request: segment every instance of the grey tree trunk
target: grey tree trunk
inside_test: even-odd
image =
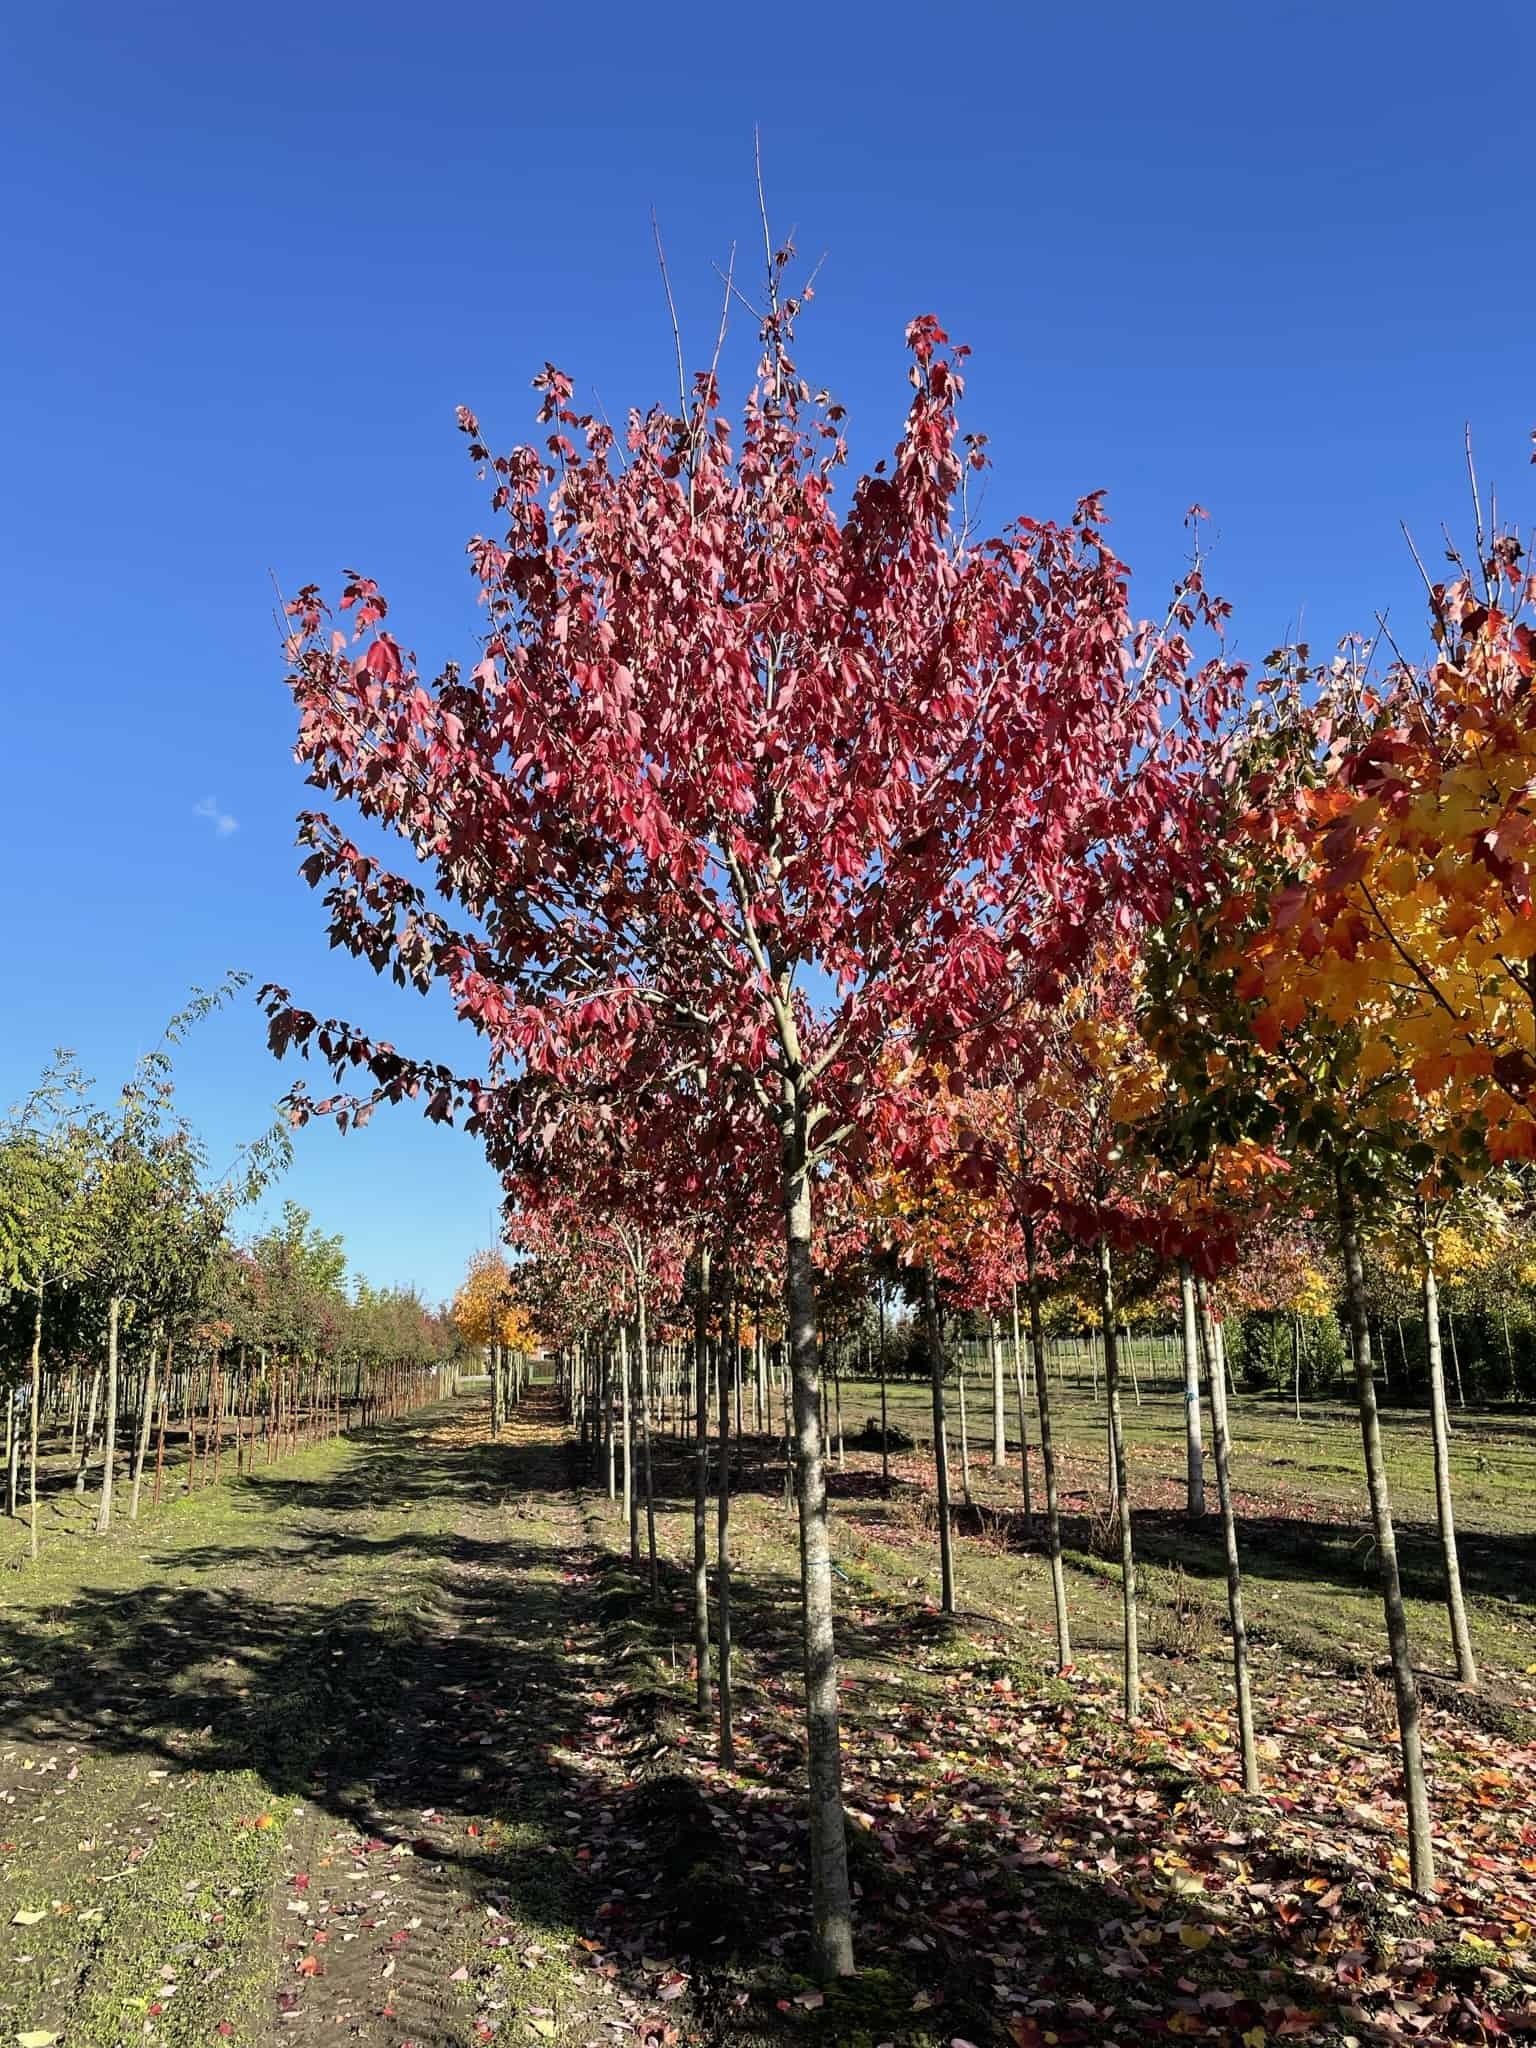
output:
[[[731,1668],[731,1591],[730,1524],[731,1490],[730,1453],[731,1382],[735,1360],[728,1356],[734,1349],[734,1311],[728,1302],[717,1349],[718,1459],[716,1558],[716,1607],[719,1710],[718,1757],[722,1768],[734,1768]]]
[[[640,1558],[637,1493],[634,1485],[633,1460],[634,1437],[631,1392],[631,1366],[627,1323],[621,1319],[618,1336],[621,1385],[622,1440],[622,1502],[624,1522],[628,1532],[631,1566],[638,1569]]]
[[[1007,1461],[1004,1369],[996,1315],[989,1310],[988,1319],[988,1331],[992,1380],[992,1462],[994,1470],[1004,1469]]]
[[[16,1519],[19,1515],[21,1422],[20,1415],[20,1386],[12,1386],[7,1392],[6,1404],[7,1418],[5,1466],[6,1464],[6,1511],[9,1518]]]
[[[1216,1346],[1216,1360],[1223,1378],[1224,1387],[1228,1395],[1235,1399],[1236,1390],[1227,1356],[1224,1329],[1224,1318],[1215,1318],[1214,1323]]]
[[[614,1343],[605,1341],[603,1349],[601,1373],[601,1398],[603,1438],[606,1455],[606,1494],[609,1501],[614,1501],[618,1495],[617,1446],[617,1433],[614,1427]]]
[[[1199,1346],[1195,1283],[1189,1260],[1180,1260],[1179,1267],[1181,1297],[1185,1409],[1186,1423],[1187,1514],[1191,1518],[1202,1518],[1206,1513],[1201,1412]]]
[[[1411,1878],[1414,1890],[1426,1899],[1435,1893],[1435,1874],[1427,1785],[1423,1763],[1420,1702],[1412,1663],[1374,1384],[1357,1201],[1342,1164],[1336,1170],[1336,1186],[1346,1305],[1351,1332],[1363,1448],[1398,1718],[1407,1810]]]
[[[30,1363],[29,1454],[29,1554],[34,1563],[39,1557],[38,1486],[38,1444],[41,1397],[41,1350],[43,1326],[43,1283],[38,1283]]]
[[[1020,1327],[1018,1290],[1016,1282],[1012,1290],[1012,1346],[1021,1450],[1021,1467],[1025,1533],[1030,1534],[1033,1522],[1027,1406]]]
[[[819,1394],[811,1240],[812,1214],[805,1103],[788,1080],[783,1130],[782,1183],[786,1248],[786,1325],[793,1397],[797,1493],[801,1551],[814,1965],[823,1978],[851,1975],[854,1969],[851,1896],[842,1790],[838,1687],[826,1481],[819,1417]]]
[[[696,1708],[701,1718],[707,1718],[711,1709],[709,1588],[708,1583],[708,1521],[709,1447],[708,1424],[709,1362],[710,1253],[701,1246],[697,1262],[694,1333],[694,1386],[695,1402],[692,1589],[693,1632],[695,1663]]]
[[[879,1282],[878,1297],[879,1337],[879,1377],[881,1444],[881,1477],[882,1495],[888,1498],[890,1491],[890,1470],[888,1432],[888,1408],[886,1330],[886,1307],[885,1284],[883,1279]]]
[[[1216,1368],[1213,1325],[1202,1285],[1198,1296],[1199,1331],[1211,1408],[1212,1438],[1223,1532],[1237,1719],[1244,1792],[1254,1796],[1261,1790],[1255,1742],[1249,1678],[1248,1645],[1244,1616],[1238,1536],[1230,1482],[1230,1449],[1226,1416],[1226,1394],[1223,1376]]]
[[[924,1262],[923,1271],[925,1334],[929,1348],[933,1436],[941,1580],[941,1610],[947,1615],[955,1614],[955,1590],[944,1382],[945,1360],[940,1340],[935,1289],[931,1265]]]
[[[1438,1529],[1445,1577],[1447,1605],[1459,1680],[1471,1688],[1480,1683],[1464,1600],[1455,1527],[1450,1467],[1449,1430],[1439,1322],[1438,1287],[1432,1248],[1427,1235],[1421,1240],[1423,1305],[1427,1339],[1430,1406]]]
[[[119,1373],[119,1327],[121,1299],[114,1294],[109,1300],[107,1370],[103,1423],[103,1461],[100,1503],[96,1527],[97,1533],[104,1536],[109,1530],[112,1516]]]
[[[1053,1445],[1047,1358],[1043,1333],[1035,1259],[1034,1219],[1024,1218],[1027,1292],[1031,1351],[1035,1379],[1047,1528],[1047,1549],[1054,1608],[1059,1669],[1067,1669],[1072,1660],[1059,1509],[1058,1485]]]
[[[135,1453],[129,1511],[129,1523],[137,1523],[140,1504],[143,1474],[151,1432],[157,1387],[156,1371],[157,1367],[158,1331],[150,1344],[147,1364],[140,1422]]]
[[[969,1454],[966,1380],[966,1360],[963,1344],[957,1356],[957,1376],[963,1501],[968,1508],[972,1503],[972,1495]]]
[[[1106,1397],[1112,1469],[1118,1505],[1119,1546],[1122,1575],[1123,1650],[1123,1699],[1126,1722],[1134,1725],[1140,1718],[1139,1648],[1135,1557],[1121,1401],[1112,1259],[1107,1241],[1099,1240],[1098,1257]]]
[[[646,1514],[649,1586],[653,1599],[659,1599],[659,1575],[657,1549],[650,1418],[651,1399],[647,1312],[644,1291],[642,1287],[638,1292],[638,1316],[639,1382],[642,1452],[642,1472]]]
[[[94,1438],[103,1377],[100,1367],[92,1369],[75,1479],[76,1496],[83,1496],[87,1471]]]

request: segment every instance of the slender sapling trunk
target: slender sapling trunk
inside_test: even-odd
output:
[[[1182,1320],[1186,1454],[1187,1514],[1191,1519],[1202,1518],[1206,1512],[1201,1412],[1199,1344],[1194,1276],[1189,1261],[1181,1260],[1179,1266]]]
[[[1428,1359],[1430,1406],[1437,1516],[1449,1618],[1459,1680],[1469,1687],[1477,1687],[1479,1678],[1463,1593],[1454,1518],[1450,1461],[1449,1430],[1440,1333],[1437,1278],[1432,1243],[1425,1231],[1421,1236],[1421,1276]]]
[[[1212,1437],[1222,1523],[1232,1647],[1235,1697],[1244,1792],[1254,1796],[1261,1790],[1255,1741],[1249,1678],[1248,1647],[1243,1606],[1240,1557],[1230,1478],[1230,1451],[1226,1415],[1226,1397],[1223,1376],[1215,1369],[1214,1332],[1203,1284],[1198,1289],[1199,1332],[1211,1409]]]
[[[1336,1189],[1347,1311],[1351,1329],[1363,1448],[1398,1717],[1408,1823],[1411,1880],[1415,1892],[1426,1899],[1435,1893],[1435,1873],[1427,1783],[1423,1762],[1420,1701],[1411,1656],[1373,1374],[1357,1201],[1342,1162],[1336,1169]]]
[[[1140,1718],[1140,1689],[1136,1570],[1121,1402],[1112,1259],[1107,1241],[1101,1239],[1098,1248],[1098,1260],[1106,1393],[1111,1463],[1118,1505],[1119,1542],[1122,1579],[1123,1647],[1123,1699],[1126,1722],[1134,1725]]]

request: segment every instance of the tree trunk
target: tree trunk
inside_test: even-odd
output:
[[[225,1400],[224,1376],[220,1368],[220,1354],[215,1352],[211,1368],[209,1402],[209,1416],[212,1447],[212,1476],[215,1484],[219,1483]]]
[[[1031,1351],[1035,1378],[1047,1528],[1047,1549],[1054,1608],[1059,1669],[1066,1670],[1072,1662],[1062,1543],[1057,1478],[1053,1444],[1047,1359],[1040,1308],[1035,1259],[1034,1219],[1024,1218],[1024,1238],[1026,1254],[1026,1280]]]
[[[944,1384],[945,1359],[940,1341],[934,1280],[931,1265],[925,1261],[923,1268],[925,1334],[929,1348],[933,1439],[941,1579],[941,1610],[948,1615],[955,1614],[955,1593]]]
[[[1299,1313],[1293,1313],[1292,1321],[1294,1415],[1295,1421],[1299,1424],[1301,1420],[1301,1388],[1302,1378],[1301,1319]]]
[[[631,1395],[631,1369],[627,1323],[621,1320],[618,1333],[620,1379],[621,1383],[623,1507],[623,1517],[628,1534],[631,1566],[638,1570],[640,1559],[638,1511],[638,1497],[634,1486],[633,1457],[634,1438]]]
[[[659,1571],[658,1567],[650,1417],[651,1399],[647,1310],[643,1287],[637,1288],[640,1410],[642,1445],[642,1471],[646,1516],[649,1587],[653,1600],[659,1600]]]
[[[19,1517],[19,1480],[21,1429],[19,1410],[19,1386],[14,1385],[6,1390],[6,1444],[5,1451],[7,1516],[13,1520]]]
[[[963,1341],[957,1355],[957,1377],[962,1479],[962,1498],[967,1507],[972,1506],[972,1494],[969,1457],[965,1351]]]
[[[1439,1323],[1438,1288],[1432,1249],[1427,1236],[1422,1243],[1422,1291],[1427,1343],[1431,1427],[1438,1526],[1446,1588],[1447,1604],[1459,1680],[1470,1688],[1478,1685],[1479,1677],[1463,1595],[1454,1518],[1450,1464],[1448,1416]]]
[[[94,1439],[103,1376],[99,1367],[94,1367],[91,1373],[87,1403],[75,1480],[76,1496],[83,1496],[91,1449]]]
[[[1435,1876],[1429,1805],[1422,1751],[1420,1704],[1411,1657],[1373,1375],[1356,1199],[1342,1164],[1336,1170],[1338,1215],[1348,1317],[1351,1329],[1363,1448],[1398,1717],[1407,1810],[1411,1877],[1414,1891],[1425,1898],[1434,1896]]]
[[[129,1523],[137,1523],[140,1505],[143,1475],[151,1432],[157,1391],[156,1368],[158,1333],[154,1333],[149,1348],[141,1415],[135,1454],[129,1512]]]
[[[995,1313],[988,1311],[988,1330],[992,1379],[992,1420],[993,1430],[992,1461],[994,1470],[1004,1469],[1007,1459],[1004,1369]]]
[[[854,1968],[851,1897],[842,1793],[838,1689],[827,1498],[819,1420],[814,1290],[811,1243],[812,1211],[804,1103],[790,1091],[783,1137],[782,1184],[786,1242],[786,1328],[793,1388],[797,1486],[800,1532],[807,1725],[810,1842],[815,1968],[825,1978],[850,1975]]]
[[[37,1291],[30,1365],[29,1458],[29,1551],[34,1563],[39,1557],[38,1487],[38,1445],[41,1398],[41,1351],[43,1327],[43,1286],[40,1281]]]
[[[187,1462],[184,1490],[189,1495],[193,1492],[198,1458],[198,1445],[196,1423],[195,1380],[195,1355],[186,1370],[184,1410],[188,1433]]]
[[[115,1294],[109,1299],[107,1370],[103,1423],[103,1460],[100,1504],[96,1527],[97,1535],[105,1535],[110,1527],[112,1514],[119,1373],[119,1328],[121,1298]]]
[[[1025,1533],[1031,1534],[1033,1519],[1026,1392],[1022,1352],[1019,1311],[1018,1288],[1015,1282],[1012,1291],[1012,1345],[1021,1452],[1021,1468]]]
[[[1109,1511],[1111,1516],[1118,1515],[1120,1500],[1120,1479],[1119,1466],[1115,1450],[1115,1431],[1106,1407],[1105,1424],[1105,1451],[1109,1496]]]
[[[1225,1392],[1232,1400],[1236,1399],[1236,1389],[1227,1356],[1225,1341],[1224,1318],[1213,1318],[1216,1344],[1216,1359],[1223,1378]]]
[[[618,1456],[617,1433],[614,1427],[614,1343],[605,1341],[603,1351],[601,1396],[606,1467],[606,1494],[610,1503],[618,1498]]]
[[[156,1431],[156,1454],[155,1477],[152,1498],[153,1505],[159,1505],[162,1493],[169,1408],[169,1391],[171,1348],[167,1345],[166,1382],[162,1385]]]
[[[1212,1438],[1222,1522],[1233,1661],[1234,1687],[1244,1793],[1257,1796],[1261,1788],[1257,1762],[1249,1678],[1248,1650],[1242,1594],[1240,1555],[1230,1480],[1230,1447],[1227,1428],[1225,1386],[1214,1357],[1214,1332],[1203,1285],[1198,1289],[1199,1332],[1211,1409]]]
[[[888,1498],[891,1491],[888,1426],[887,1347],[885,1282],[881,1279],[878,1291],[879,1341],[879,1385],[881,1441],[881,1478],[882,1496]]]
[[[718,1757],[722,1768],[734,1768],[734,1747],[731,1680],[730,1454],[732,1353],[734,1349],[734,1307],[726,1301],[721,1337],[717,1347],[718,1461],[716,1555],[716,1628],[719,1708]]]
[[[1195,1282],[1191,1266],[1187,1260],[1180,1260],[1179,1267],[1182,1319],[1186,1452],[1187,1516],[1192,1519],[1203,1518],[1206,1513],[1201,1411],[1199,1344]]]
[[[701,1247],[697,1263],[694,1340],[694,1380],[695,1406],[692,1591],[696,1708],[701,1718],[708,1718],[711,1707],[707,1508],[709,1469],[708,1405],[709,1363],[710,1253]]]
[[[1101,1239],[1098,1248],[1099,1285],[1111,1462],[1117,1496],[1120,1555],[1122,1575],[1123,1647],[1123,1699],[1126,1722],[1134,1725],[1140,1717],[1140,1688],[1136,1572],[1128,1475],[1120,1397],[1118,1338],[1116,1330],[1112,1259],[1107,1241]]]

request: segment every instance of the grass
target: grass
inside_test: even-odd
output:
[[[1469,1586],[1493,1704],[1481,1721],[1432,1693],[1429,1725],[1448,1904],[1426,1919],[1402,1891],[1389,1698],[1369,1668],[1381,1636],[1350,1417],[1315,1409],[1303,1423],[1244,1399],[1234,1414],[1267,1796],[1258,1821],[1234,1791],[1223,1586],[1213,1524],[1184,1520],[1181,1405],[1148,1378],[1130,1410],[1149,1725],[1125,1730],[1114,1705],[1120,1587],[1102,1547],[1102,1408],[1069,1383],[1059,1403],[1079,1670],[1049,1671],[1049,1591],[1036,1536],[1021,1527],[1019,1472],[972,1459],[974,1507],[959,1518],[960,1618],[937,1615],[926,1389],[894,1387],[891,1409],[915,1440],[882,1498],[877,1452],[851,1452],[831,1477],[853,1868],[860,1895],[861,1977],[826,1991],[806,1980],[796,1536],[772,1439],[749,1440],[735,1509],[738,1767],[722,1771],[693,1712],[686,1565],[692,1526],[687,1445],[657,1441],[664,1596],[656,1606],[625,1561],[625,1532],[602,1492],[571,1490],[570,1450],[544,1398],[491,1445],[482,1406],[444,1408],[174,1499],[104,1542],[57,1527],[35,1569],[14,1529],[0,1547],[0,2037],[47,2031],[72,2048],[336,2039],[449,2048],[602,2038],[863,2048],[1086,2038],[1127,2042],[1233,2011],[1242,2027],[1343,2039],[1323,2018],[1334,1951],[1355,1942],[1394,1997],[1419,1998],[1420,1952],[1469,2014],[1530,1990],[1517,1912],[1536,1918],[1509,1831],[1530,1807],[1529,1748],[1505,1740],[1534,1701],[1519,1489],[1536,1475],[1522,1425],[1458,1417],[1458,1451],[1484,1496],[1467,1504]],[[1392,1448],[1416,1633],[1427,1668],[1444,1655],[1421,1425],[1393,1417]],[[843,1386],[849,1430],[879,1408],[873,1386]],[[973,1434],[986,1433],[986,1389],[970,1383]]]
[[[1255,1634],[1298,1656],[1330,1659],[1351,1670],[1386,1653],[1357,1421],[1353,1411],[1334,1404],[1304,1404],[1302,1422],[1275,1400],[1239,1395],[1232,1403],[1233,1466],[1250,1621]],[[1536,1492],[1536,1422],[1522,1415],[1469,1412],[1453,1415],[1452,1470],[1464,1580],[1470,1597],[1475,1645],[1494,1691],[1523,1695],[1536,1644],[1528,1593],[1536,1558],[1527,1505]],[[1139,1556],[1156,1568],[1145,1589],[1153,1606],[1174,1610],[1200,1598],[1224,1615],[1224,1572],[1207,1420],[1206,1520],[1194,1525],[1186,1518],[1183,1398],[1144,1369],[1142,1404],[1127,1391],[1125,1413]],[[1448,1675],[1454,1664],[1443,1605],[1427,1416],[1417,1411],[1386,1411],[1383,1418],[1390,1480],[1411,1623],[1418,1653],[1431,1675]],[[1088,1608],[1083,1646],[1108,1650],[1119,1616],[1100,1614],[1087,1582],[1113,1580],[1115,1571],[1094,1545],[1107,1507],[1103,1405],[1070,1377],[1052,1387],[1053,1432],[1061,1466],[1067,1552]],[[973,1499],[1003,1518],[997,1541],[1026,1557],[1035,1547],[1023,1530],[1016,1416],[1009,1386],[1010,1470],[994,1475],[982,1447],[991,1444],[990,1379],[972,1370],[968,1383]],[[931,1406],[926,1385],[890,1383],[889,1420],[913,1435],[918,1451],[892,1463],[907,1486],[923,1483],[931,1472]],[[1006,1577],[1008,1606],[1043,1629],[1050,1626],[1042,1574],[1026,1568]],[[845,1426],[852,1429],[880,1410],[877,1383],[847,1380],[842,1391]],[[994,1598],[995,1570],[967,1562],[971,1597]],[[950,1387],[953,1486],[960,1495],[957,1402]],[[878,1472],[878,1454],[848,1453],[849,1474]],[[886,1518],[861,1499],[848,1514],[875,1527]],[[1036,1450],[1031,1461],[1035,1506],[1043,1499]],[[1031,1442],[1039,1440],[1030,1402]]]
[[[1134,2000],[1059,2038],[1121,2040],[1208,2030],[1207,2012],[1241,2014],[1230,2039],[1264,2029],[1334,2043],[1372,2031],[1366,2018],[1328,2020],[1333,1955],[1358,1942],[1407,2004],[1430,1993],[1414,1959],[1434,1947],[1467,2039],[1500,2002],[1531,2000],[1528,1810],[1536,1660],[1521,1492],[1536,1476],[1536,1452],[1521,1418],[1456,1417],[1469,1597],[1487,1679],[1481,1699],[1450,1685],[1424,1418],[1392,1416],[1389,1430],[1412,1625],[1425,1682],[1438,1833],[1446,1872],[1444,1919],[1423,1915],[1406,1893],[1391,1695],[1373,1668],[1385,1646],[1353,1414],[1314,1406],[1302,1422],[1239,1396],[1233,1419],[1265,1797],[1257,1811],[1235,1781],[1226,1608],[1212,1471],[1204,1523],[1185,1519],[1182,1402],[1144,1378],[1141,1408],[1128,1396],[1147,1723],[1130,1732],[1118,1720],[1119,1567],[1103,1548],[1103,1408],[1070,1384],[1055,1406],[1067,1494],[1076,1673],[1049,1673],[1050,1591],[1037,1536],[1023,1530],[1016,1439],[1008,1471],[994,1475],[973,1441],[973,1511],[958,1513],[959,1618],[939,1616],[927,1388],[892,1387],[890,1414],[917,1441],[882,1498],[878,1451],[850,1451],[830,1475],[845,1743],[863,1964],[857,2008],[839,1992],[806,2011],[791,1961],[805,1932],[804,1900],[770,1844],[746,1864],[765,1798],[795,1794],[800,1764],[796,1531],[781,1499],[777,1446],[749,1438],[733,1518],[738,1768],[721,1772],[693,1715],[686,1563],[692,1536],[687,1445],[657,1443],[664,1601],[652,1610],[622,1568],[623,1530],[600,1497],[589,1511],[593,1540],[608,1551],[612,1662],[639,1720],[667,1731],[658,1765],[705,1790],[725,1850],[760,1874],[747,1916],[719,1889],[725,1915],[758,1934],[741,1954],[716,1939],[706,2040],[932,2041],[1048,2038],[1074,2000],[1102,2000],[1111,1953],[1128,1995],[1139,1983],[1161,2002],[1155,2024]],[[1060,1870],[1018,1869],[1008,1847],[1026,1837],[1063,1844]],[[844,1383],[843,1418],[850,1436],[879,1405],[873,1384]],[[687,1943],[665,1890],[652,1902],[653,1942]],[[987,1388],[975,1377],[967,1390],[973,1438],[990,1440]],[[909,1835],[887,1843],[880,1815],[893,1798]],[[964,1915],[980,1897],[993,1923],[967,1941]],[[1147,1873],[1136,1883],[1097,1879],[1107,1863]],[[622,1860],[608,1878],[622,1891],[640,1875]],[[1487,1920],[1482,1896],[1506,1902],[1506,1922]],[[1266,1907],[1244,1903],[1261,1876]]]
[[[549,1693],[558,1681],[545,1642],[527,1640],[542,1601],[554,1611],[563,1564],[558,1454],[550,1468],[552,1521],[519,1523],[516,1546],[505,1544],[504,1452],[483,1443],[483,1419],[448,1409],[356,1439],[315,1446],[241,1480],[176,1497],[103,1542],[56,1527],[36,1567],[14,1539],[0,1571],[0,1686],[9,1736],[0,1754],[0,2037],[50,2031],[68,2048],[268,2041],[276,2006],[294,2022],[325,2003],[383,2024],[415,2017],[424,2039],[466,2004],[495,2008],[498,1939],[518,1957],[517,2011],[558,2011],[581,1980],[566,1961],[577,1873],[548,1826],[555,1788],[537,1771],[509,1778],[476,1763],[496,1682]],[[430,1833],[418,1856],[366,1846]],[[354,1908],[384,1873],[385,1897],[360,1918]],[[387,1978],[377,1948],[400,1937],[398,1963]],[[441,1826],[422,1828],[421,1806],[441,1810]]]

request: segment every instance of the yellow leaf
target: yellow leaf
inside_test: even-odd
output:
[[[1179,1935],[1181,1943],[1186,1947],[1193,1950],[1202,1950],[1208,1946],[1212,1938],[1210,1930],[1197,1928],[1185,1923],[1180,1926]]]
[[[46,1908],[40,1909],[18,1909],[14,1915],[11,1924],[24,1927],[35,1925],[43,1921],[48,1917]]]
[[[556,2023],[544,2018],[530,2018],[527,2022],[533,2031],[545,2039],[555,2039],[557,2032]]]
[[[16,2037],[18,2048],[48,2048],[60,2038],[56,2033],[45,2030],[30,2030],[19,2032]]]
[[[1241,2038],[1244,2048],[1265,2048],[1268,2038],[1266,2028],[1262,2025],[1257,2024],[1242,2034]]]

